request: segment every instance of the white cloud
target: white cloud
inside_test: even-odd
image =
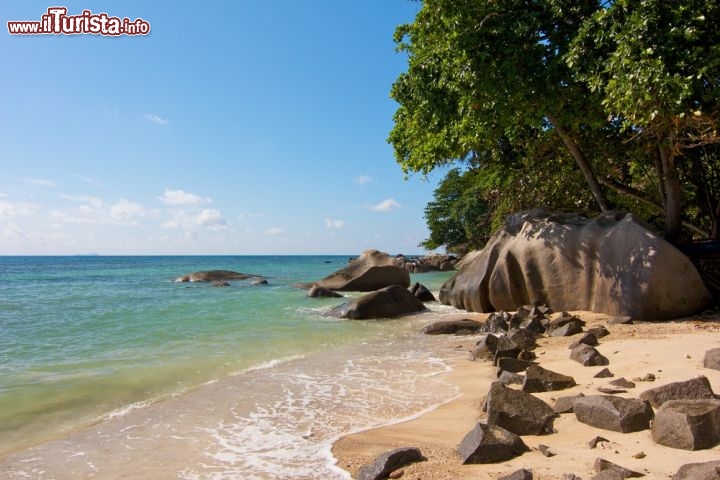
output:
[[[157,125],[164,126],[168,124],[170,122],[167,119],[154,114],[149,113],[145,113],[144,118],[149,122]]]
[[[251,213],[241,213],[237,216],[239,220],[244,220],[249,219],[258,218],[263,216],[263,214]]]
[[[129,226],[134,226],[138,225],[136,218],[145,216],[146,214],[145,209],[139,204],[128,200],[122,197],[120,200],[110,207],[109,211],[110,217],[114,223]]]
[[[219,211],[214,209],[205,209],[197,213],[188,213],[182,210],[177,210],[171,213],[173,218],[162,223],[161,226],[168,229],[181,229],[189,231],[194,230],[200,227],[206,227],[212,229],[222,229],[227,228],[227,222]]]
[[[31,214],[39,209],[41,205],[27,202],[15,202],[0,200],[0,218],[7,218],[21,216]]]
[[[200,205],[210,203],[212,203],[212,199],[207,197],[204,198],[197,195],[180,190],[174,190],[166,188],[163,195],[161,197],[157,197],[161,202],[167,205],[172,205],[176,206],[183,205],[185,206],[190,205]]]
[[[8,196],[7,194],[1,193],[0,194],[0,198],[7,198]]]
[[[328,229],[341,229],[345,227],[346,227],[346,223],[342,220],[334,220],[326,217],[325,222],[325,227]]]
[[[139,218],[150,216],[151,212],[149,212],[141,205],[124,198],[121,198],[113,204],[108,204],[100,198],[86,195],[73,195],[61,194],[60,197],[67,200],[82,203],[78,206],[70,209],[50,211],[50,216],[58,222],[76,224],[107,224],[129,226],[137,226]]]
[[[395,209],[403,207],[393,198],[389,198],[371,207],[372,211],[383,212],[388,212]]]
[[[271,228],[266,230],[264,233],[268,235],[279,235],[283,233],[284,233],[283,229],[277,227],[273,227]]]
[[[77,195],[59,194],[60,198],[76,202],[88,204],[97,209],[102,208],[104,204],[103,200],[97,197],[90,196],[86,195]]]
[[[53,188],[57,187],[57,182],[56,182],[52,180],[44,179],[39,179],[35,178],[33,179],[27,179],[26,182],[33,185],[41,186],[46,187]]]
[[[372,177],[365,175],[360,175],[354,179],[354,183],[355,183],[361,186],[364,186],[370,183],[374,183],[374,179]]]

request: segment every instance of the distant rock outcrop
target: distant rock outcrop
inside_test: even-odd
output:
[[[211,270],[207,271],[199,271],[181,276],[175,279],[175,282],[226,282],[230,280],[245,280],[253,278],[256,279],[263,279],[263,277],[256,275],[251,275],[233,271],[225,270]]]
[[[677,318],[695,314],[707,306],[712,299],[699,274],[689,259],[676,248],[646,228],[631,214],[608,213],[591,220],[572,214],[553,214],[535,210],[508,216],[503,227],[493,236],[483,250],[469,254],[458,264],[460,269],[440,290],[440,302],[470,311],[483,312],[515,309],[517,305],[540,301],[555,310],[586,310],[649,320]]]
[[[410,286],[410,276],[408,271],[403,268],[399,267],[395,259],[386,253],[375,250],[365,250],[361,256],[353,260],[344,268],[339,270],[319,281],[314,284],[320,287],[336,291],[356,291],[367,292],[398,284],[406,289]]]

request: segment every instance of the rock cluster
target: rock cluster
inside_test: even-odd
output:
[[[420,257],[407,257],[403,255],[397,255],[396,260],[397,264],[411,273],[422,273],[434,271],[453,271],[458,261],[457,257],[453,255],[439,254],[430,254]]]

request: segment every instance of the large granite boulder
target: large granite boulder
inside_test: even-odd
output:
[[[608,395],[601,396],[597,395],[577,398],[573,402],[573,410],[578,421],[598,428],[625,433],[640,431],[649,428],[653,415],[653,410],[647,402],[636,399],[630,399]]]
[[[711,448],[720,442],[720,400],[712,399],[698,399],[694,400],[670,400],[662,404],[655,414],[651,429],[652,438],[656,443],[673,448],[689,450],[695,450]]]
[[[608,213],[591,220],[572,214],[555,214],[534,210],[508,216],[503,226],[489,241],[483,250],[468,255],[458,264],[463,267],[440,289],[440,301],[468,311],[489,312],[500,310],[514,310],[517,306],[541,301],[554,310],[587,310],[648,320],[676,318],[695,314],[710,304],[712,298],[691,261],[676,248],[646,228],[631,214]]]
[[[422,302],[415,297],[407,288],[395,285],[378,290],[353,299],[332,309],[327,315],[331,316],[358,320],[396,317],[419,312],[426,309]]]
[[[487,423],[492,426],[499,426],[518,435],[538,435],[553,432],[553,422],[556,415],[553,409],[542,400],[528,393],[506,387],[499,382],[493,382],[486,398]]]
[[[360,291],[364,292],[377,290],[392,285],[398,285],[408,288],[410,284],[410,276],[407,270],[398,266],[396,260],[386,253],[375,250],[365,250],[361,256],[353,260],[344,268],[315,283],[317,286],[336,291]]]

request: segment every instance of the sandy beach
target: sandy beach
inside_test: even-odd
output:
[[[355,476],[360,468],[382,453],[401,447],[417,447],[428,460],[405,467],[401,478],[414,480],[495,478],[522,468],[532,469],[535,479],[560,479],[570,472],[586,480],[594,476],[593,465],[598,457],[644,474],[649,479],[669,479],[683,464],[720,460],[720,447],[696,451],[679,450],[655,444],[648,430],[626,434],[595,428],[579,422],[572,413],[560,415],[554,422],[556,433],[540,436],[522,436],[524,441],[533,451],[504,463],[480,465],[462,465],[456,450],[461,440],[485,415],[481,410],[484,398],[495,376],[495,367],[488,361],[471,361],[469,352],[481,335],[452,337],[453,350],[447,350],[453,370],[448,376],[448,382],[458,386],[462,392],[458,398],[414,420],[346,436],[335,443],[332,451],[341,467]],[[611,334],[601,339],[597,349],[608,358],[613,378],[593,378],[603,367],[585,367],[571,359],[568,347],[577,337],[543,337],[538,340],[537,361],[543,368],[574,377],[577,386],[566,390],[534,394],[552,406],[556,398],[575,394],[600,395],[597,388],[621,377],[635,381],[636,386],[619,396],[636,398],[642,391],[672,382],[688,380],[703,374],[708,378],[715,393],[720,392],[720,371],[703,368],[703,357],[706,350],[720,347],[720,316],[702,317],[658,323],[639,322],[629,325],[608,324],[608,316],[589,312],[571,312],[587,322],[587,328],[597,325],[605,325]],[[451,314],[446,319],[469,318],[484,320],[487,314]],[[591,449],[587,442],[599,435],[609,440]],[[548,458],[536,449],[542,443],[557,454]],[[657,378],[653,381],[636,381],[650,373]],[[465,358],[458,358],[457,353],[460,349],[469,351]]]

